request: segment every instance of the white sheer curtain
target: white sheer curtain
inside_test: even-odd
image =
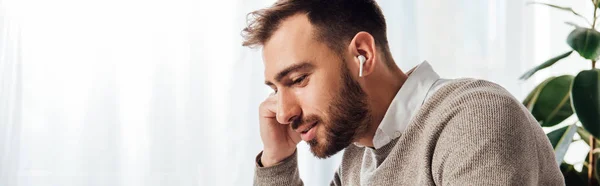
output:
[[[262,148],[258,132],[257,107],[269,91],[263,84],[261,52],[241,47],[240,31],[245,25],[245,13],[270,5],[274,0],[233,0],[227,1],[163,0],[0,0],[0,185],[14,186],[147,185],[251,185],[255,156]],[[568,29],[553,31],[546,10],[528,7],[522,1],[476,0],[441,1],[429,0],[379,0],[389,25],[388,35],[396,62],[405,70],[427,59],[443,77],[477,77],[497,82],[522,99],[538,79],[525,83],[517,81],[517,77],[527,69],[566,48],[560,42],[555,49],[547,45],[551,37],[566,36]],[[308,147],[302,143],[299,148],[301,176],[307,185],[326,185],[341,159],[339,155],[327,160],[317,160],[308,151]]]

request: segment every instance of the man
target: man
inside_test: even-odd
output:
[[[302,140],[308,143],[313,154],[320,158],[327,158],[344,149],[343,159],[330,185],[564,185],[564,181],[555,160],[552,148],[538,123],[519,102],[504,89],[496,84],[481,80],[469,79],[441,80],[426,61],[406,73],[397,67],[389,49],[386,34],[386,24],[380,9],[374,0],[279,0],[271,7],[250,13],[251,20],[247,28],[243,29],[244,46],[262,46],[266,83],[274,92],[259,106],[260,120],[260,134],[265,148],[257,157],[254,185],[302,185],[297,168],[296,145]]]

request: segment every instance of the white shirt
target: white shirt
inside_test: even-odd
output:
[[[409,76],[392,101],[376,131],[375,135],[373,139],[374,148],[379,149],[401,135],[407,127],[412,118],[420,108],[423,103],[436,91],[448,81],[447,79],[440,79],[440,76],[436,73],[428,62],[425,61],[412,70],[408,72]],[[356,146],[362,146],[356,143],[355,143]]]

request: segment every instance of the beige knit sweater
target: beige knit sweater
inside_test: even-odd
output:
[[[487,81],[471,79],[458,79],[447,83],[437,91],[423,104],[401,136],[379,149],[350,145],[345,149],[342,162],[331,181],[331,185],[461,185],[564,185],[564,180],[555,161],[552,147],[540,126],[524,106],[502,87]],[[254,185],[275,185],[290,186],[303,185],[297,166],[297,155],[295,154],[278,164],[270,167],[256,167]]]

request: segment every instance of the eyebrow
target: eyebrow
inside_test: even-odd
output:
[[[314,65],[306,61],[300,63],[292,65],[279,72],[275,77],[275,81],[278,82],[280,82],[282,78],[286,76],[290,73],[297,71],[313,68],[314,66]],[[265,84],[272,87],[273,83],[269,81],[265,81]]]

